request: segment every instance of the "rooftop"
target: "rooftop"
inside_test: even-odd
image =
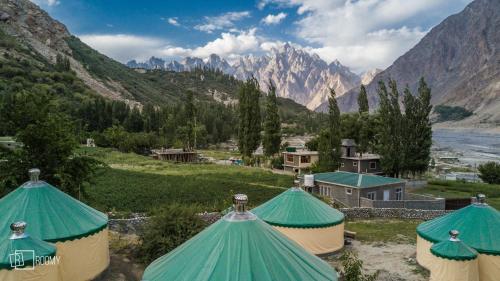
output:
[[[327,183],[336,184],[358,188],[365,188],[381,186],[385,185],[401,183],[405,182],[404,180],[396,178],[386,177],[367,174],[362,174],[347,172],[340,171],[336,172],[321,173],[314,174],[314,180]]]
[[[284,151],[283,154],[300,155],[317,155],[319,154],[318,151],[301,150],[297,150],[299,151],[291,152]]]
[[[356,146],[356,142],[352,139],[342,139],[341,143],[342,141],[342,144],[340,145],[345,146]]]

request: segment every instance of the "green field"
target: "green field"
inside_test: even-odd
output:
[[[416,241],[416,227],[423,221],[419,220],[386,219],[375,219],[365,220],[357,219],[355,220],[347,220],[345,226],[346,230],[352,231],[356,232],[356,240],[367,242],[383,242],[406,243],[410,243],[414,244]]]
[[[428,186],[422,189],[412,190],[410,191],[419,194],[428,195],[445,198],[465,198],[474,196],[478,194],[478,193],[482,193],[486,195],[486,202],[495,208],[500,210],[500,185],[493,185],[482,183],[467,183],[456,181],[440,181],[430,180]]]
[[[176,202],[186,204],[197,204],[204,210],[211,211],[222,210],[230,206],[232,195],[236,193],[246,193],[249,197],[249,206],[255,206],[264,202],[282,192],[294,182],[292,176],[278,175],[256,168],[207,164],[175,164],[163,161],[154,160],[148,157],[130,153],[121,153],[111,149],[91,148],[82,148],[81,152],[105,162],[109,167],[100,170],[92,185],[86,190],[87,194],[83,201],[88,204],[103,211],[132,212],[146,212],[161,205]]]

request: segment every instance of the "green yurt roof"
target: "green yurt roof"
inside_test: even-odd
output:
[[[24,265],[23,267],[33,265],[34,259],[33,261],[34,255],[38,257],[54,257],[56,253],[56,248],[54,245],[30,236],[27,234],[22,233],[20,234],[13,234],[9,237],[5,237],[0,243],[0,269],[13,269],[11,262],[12,255],[17,251],[33,251],[33,255],[27,254],[22,254]]]
[[[451,230],[457,230],[461,233],[460,240],[471,247],[483,254],[500,255],[500,241],[499,237],[500,221],[500,212],[484,203],[475,203],[449,214],[420,224],[417,228],[417,232],[419,236],[431,242],[436,243],[448,240],[448,232]]]
[[[230,212],[218,221],[166,255],[156,260],[147,267],[143,276],[143,281],[161,281],[165,280],[174,281],[186,280],[195,281],[272,281],[279,280],[296,281],[303,280],[316,281],[337,280],[337,273],[330,265],[308,252],[276,230],[249,212]]]
[[[435,256],[440,257],[446,259],[461,261],[468,260],[473,260],[477,258],[477,252],[473,249],[455,237],[453,237],[448,240],[437,243],[432,246],[430,250]]]
[[[263,220],[272,225],[285,227],[304,228],[312,228],[333,226],[344,222],[344,214],[299,188],[291,188],[250,211]]]
[[[9,223],[17,221],[23,221],[27,222],[29,226],[30,234],[45,241],[53,242],[57,242],[76,239],[89,236],[107,227],[108,220],[107,215],[96,210],[75,199],[61,191],[55,187],[43,181],[33,180],[24,184],[13,191],[0,200],[0,214],[2,214],[2,218],[0,222],[0,237],[6,237],[9,233]]]

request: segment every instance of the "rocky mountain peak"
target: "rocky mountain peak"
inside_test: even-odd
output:
[[[245,80],[253,76],[259,81],[262,90],[267,91],[267,84],[270,78],[277,87],[277,94],[282,97],[290,98],[297,102],[307,106],[308,108],[313,109],[327,99],[330,87],[334,88],[339,96],[360,83],[360,77],[353,73],[338,61],[328,64],[316,54],[311,54],[288,43],[286,43],[279,47],[272,49],[268,54],[261,56],[249,55],[240,57],[236,62],[231,65],[224,59],[215,54],[211,54],[207,59],[187,57],[180,63],[175,61],[165,64],[163,60],[164,69],[174,71],[188,71],[198,67],[207,67],[220,70],[241,80]],[[126,65],[132,67],[141,66],[145,68],[153,69],[155,65],[149,60],[144,63],[130,62]]]

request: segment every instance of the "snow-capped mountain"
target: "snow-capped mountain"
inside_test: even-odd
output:
[[[249,55],[241,58],[232,64],[215,54],[210,55],[206,60],[188,57],[180,62],[174,61],[167,63],[160,59],[153,57],[145,62],[139,63],[131,60],[127,65],[132,68],[161,69],[173,71],[189,71],[197,67],[207,67],[220,70],[239,79],[244,80],[253,75],[259,82],[262,90],[266,91],[269,78],[276,85],[278,96],[286,97],[306,106],[310,109],[314,109],[323,102],[327,100],[330,86],[340,96],[361,83],[361,78],[337,61],[328,64],[317,55],[295,48],[289,44],[284,44],[281,48],[274,49],[267,54],[262,56]]]

